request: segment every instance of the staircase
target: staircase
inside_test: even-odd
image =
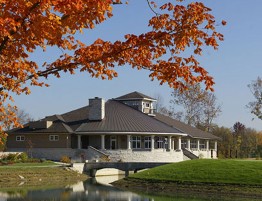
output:
[[[91,146],[88,146],[89,155],[92,156],[93,161],[94,159],[97,160],[101,161],[106,162],[110,161],[109,155],[100,150],[97,149]]]
[[[187,157],[192,160],[194,159],[198,159],[200,158],[188,150],[184,148],[182,148],[183,154]]]

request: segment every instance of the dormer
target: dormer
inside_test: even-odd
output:
[[[154,111],[155,111],[153,102],[154,103],[155,101],[156,103],[156,99],[154,99],[141,93],[135,91],[135,92],[130,93],[119,97],[114,100],[116,100],[121,102],[133,108],[151,116],[155,116]]]
[[[52,121],[40,120],[39,121],[35,121],[29,122],[29,128],[32,129],[46,129],[50,127],[53,123]]]

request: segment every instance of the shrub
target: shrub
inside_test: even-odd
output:
[[[27,162],[34,163],[39,163],[40,161],[40,159],[34,158],[28,158]]]
[[[111,159],[107,156],[105,155],[101,155],[103,156],[100,156],[100,161],[105,162],[109,162],[110,160]]]
[[[18,155],[18,159],[22,161],[23,162],[27,162],[28,158],[28,155],[24,152]]]
[[[62,156],[60,160],[60,162],[65,163],[71,163],[71,159],[67,156]]]
[[[11,154],[12,153],[9,154],[3,158],[3,160],[13,162],[17,162],[18,160],[19,153]]]

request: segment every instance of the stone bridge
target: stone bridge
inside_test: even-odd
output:
[[[166,163],[148,162],[87,162],[89,163],[85,163],[83,171],[85,173],[92,177],[95,177],[96,171],[100,169],[109,168],[113,168],[125,171],[125,176],[127,176],[129,175],[129,171],[134,171],[135,173],[139,170],[151,168],[167,164],[169,164],[170,163]]]

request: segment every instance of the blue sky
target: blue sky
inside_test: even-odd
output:
[[[212,13],[218,21],[227,20],[227,26],[218,26],[218,31],[224,34],[225,41],[221,43],[218,51],[207,48],[200,60],[201,63],[215,79],[215,94],[218,99],[218,103],[222,105],[222,114],[214,122],[221,126],[232,127],[235,122],[239,121],[249,127],[262,131],[262,121],[256,119],[252,121],[253,117],[245,106],[248,102],[254,100],[247,86],[251,81],[262,75],[262,66],[260,58],[262,58],[262,16],[261,12],[262,4],[262,0],[204,0],[203,2],[213,10]],[[72,75],[65,75],[58,79],[51,77],[47,81],[51,86],[47,88],[40,88],[36,87],[32,88],[32,94],[26,95],[15,96],[16,105],[37,119],[54,114],[59,114],[84,106],[88,104],[88,99],[97,96],[107,99],[114,98],[133,91],[138,91],[153,97],[159,94],[164,99],[164,103],[168,106],[172,89],[165,85],[160,86],[158,81],[149,81],[148,72],[134,70],[127,67],[122,67],[118,69],[119,77],[109,81],[104,81],[90,77],[87,73]],[[90,43],[99,37],[105,40],[109,40],[114,41],[119,39],[123,39],[123,34],[132,33],[138,34],[148,30],[147,21],[153,14],[148,7],[146,0],[130,0],[128,5],[118,5],[114,6],[114,17],[91,31],[85,31],[83,35],[79,36],[85,43]],[[51,62],[60,52],[56,50],[50,49],[45,53],[37,52],[31,57],[41,63],[46,60],[46,55]]]

